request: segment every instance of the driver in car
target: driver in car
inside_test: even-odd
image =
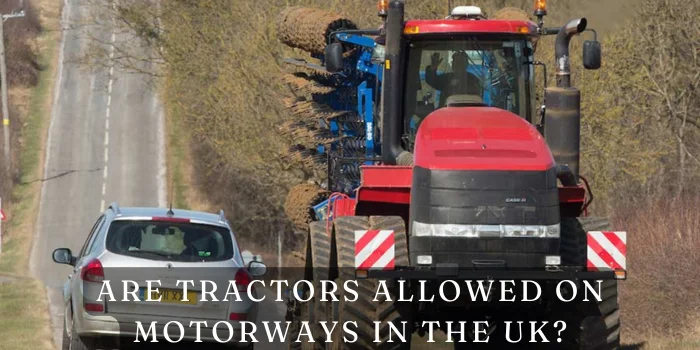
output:
[[[438,53],[434,53],[431,57],[431,61],[430,65],[426,67],[426,83],[435,89],[441,91],[440,97],[439,106],[444,106],[448,97],[454,95],[461,95],[461,94],[481,96],[481,82],[477,76],[467,71],[468,56],[465,52],[459,51],[452,55],[452,72],[449,73],[437,74],[438,67],[443,60]]]

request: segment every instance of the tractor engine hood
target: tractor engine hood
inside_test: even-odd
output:
[[[544,268],[547,256],[559,255],[560,242],[560,214],[556,169],[552,155],[544,139],[538,131],[523,118],[502,109],[487,107],[446,107],[438,110],[427,116],[419,126],[415,147],[410,203],[409,254],[411,261],[416,261],[421,256],[431,256],[431,264],[450,264],[468,268]]]
[[[543,136],[527,121],[515,114],[498,108],[488,107],[447,107],[439,109],[427,116],[418,129],[414,151],[414,165],[421,168],[436,170],[492,170],[515,171],[544,171],[554,167],[554,160]]]

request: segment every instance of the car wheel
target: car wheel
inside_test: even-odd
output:
[[[90,338],[81,337],[76,333],[74,318],[71,318],[71,333],[69,337],[70,338],[69,347],[67,348],[65,346],[62,348],[69,350],[96,350],[97,348],[95,340]],[[64,339],[64,343],[65,345],[65,337]]]

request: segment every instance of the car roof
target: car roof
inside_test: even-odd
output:
[[[130,217],[168,217],[168,208],[148,207],[116,207],[112,206],[110,206],[110,210],[114,211],[115,219],[123,218],[126,219]],[[173,214],[173,218],[187,219],[196,221],[205,222],[221,226],[228,226],[228,225],[222,211],[219,215],[210,213],[198,211],[179,209],[172,209]]]

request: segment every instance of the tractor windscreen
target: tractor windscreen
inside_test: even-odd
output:
[[[491,106],[510,111],[530,120],[530,98],[532,94],[533,82],[532,65],[526,63],[532,61],[532,57],[527,55],[532,47],[531,43],[523,38],[500,39],[491,39],[476,37],[457,37],[452,36],[412,41],[408,46],[406,80],[405,106],[406,126],[408,134],[415,131],[421,120],[436,109],[444,107],[448,104],[460,106]]]

